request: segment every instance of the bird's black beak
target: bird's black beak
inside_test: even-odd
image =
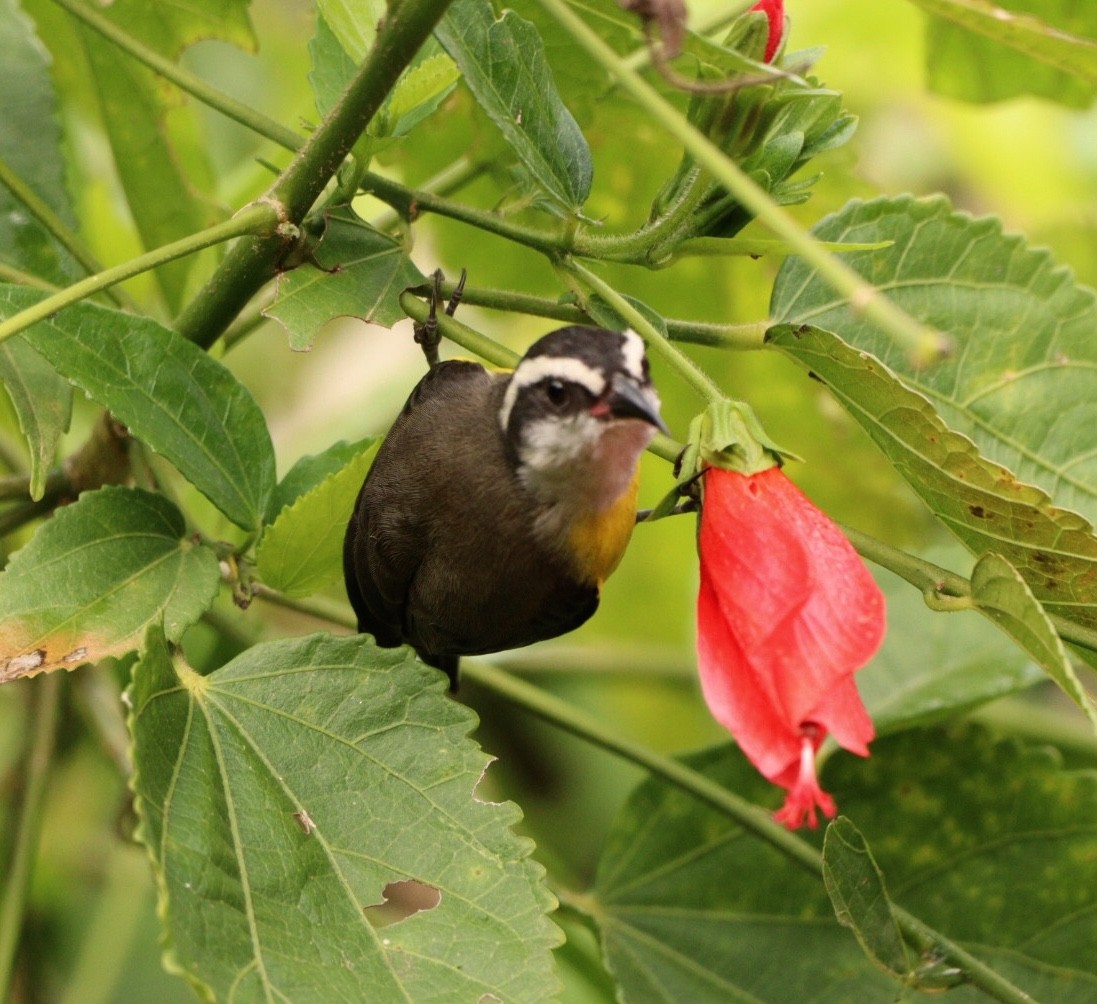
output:
[[[612,381],[606,401],[611,415],[617,418],[630,418],[640,420],[652,425],[662,433],[669,435],[669,431],[659,413],[659,400],[653,389],[641,387],[632,379],[622,374],[617,374]]]

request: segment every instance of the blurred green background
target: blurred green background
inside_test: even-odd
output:
[[[1079,112],[1029,98],[978,107],[926,93],[923,17],[908,0],[789,0],[791,49],[826,46],[816,70],[861,121],[853,142],[812,166],[824,173],[809,202],[793,210],[806,226],[852,199],[884,194],[945,192],[959,210],[1001,216],[1006,228],[1046,246],[1086,284],[1097,287],[1097,109]],[[122,751],[87,738],[84,723],[101,701],[116,702],[125,667],[106,667],[68,679],[62,750],[54,776],[27,932],[35,967],[17,990],[17,1000],[82,1004],[190,1001],[191,992],[159,966],[153,887],[143,852],[125,842],[130,807],[115,761]],[[607,585],[599,615],[574,634],[515,655],[505,663],[657,750],[682,752],[725,738],[699,699],[692,654],[695,571],[691,517],[639,527],[622,567]],[[342,439],[383,432],[423,367],[407,324],[390,331],[342,318],[324,327],[310,353],[292,353],[278,323],[266,323],[224,358],[265,408],[283,473],[299,457]],[[905,547],[923,548],[941,539],[922,508],[859,430],[814,382],[774,353],[697,350],[694,356],[733,393],[751,402],[772,437],[805,459],[789,472],[829,514]],[[487,777],[490,797],[516,799],[555,882],[581,890],[589,878],[605,830],[639,772],[540,724],[467,685],[459,696],[482,716],[478,739],[499,760]],[[256,0],[251,8],[259,52],[248,56],[221,43],[200,43],[185,56],[188,65],[231,94],[294,127],[315,119],[308,82],[311,4],[286,0]],[[638,223],[678,156],[655,128],[617,98],[580,113],[595,155],[595,190],[587,212],[613,228]],[[751,324],[764,321],[777,260],[685,261],[666,271],[606,270],[619,287],[669,316]],[[442,220],[425,218],[416,224],[413,258],[422,271],[468,269],[472,285],[520,289],[556,298],[562,291],[545,260]],[[74,192],[90,243],[106,262],[119,262],[136,251],[90,101],[65,122]],[[195,122],[212,163],[210,196],[232,210],[261,192],[271,175],[255,158],[271,151],[239,127],[201,109],[178,112]],[[458,90],[432,128],[418,130],[382,166],[414,185],[466,152],[470,100]],[[199,665],[215,667],[247,639],[314,630],[312,621],[223,605],[218,611],[221,634],[199,628],[188,641],[188,655]],[[11,788],[34,681],[0,688],[0,782]],[[520,349],[552,324],[461,308],[462,320]],[[566,1000],[602,999],[597,969],[586,970],[587,935],[569,926]],[[668,422],[680,437],[698,402],[655,367]],[[667,464],[645,458],[642,504],[653,504],[672,484]],[[489,207],[500,197],[494,176],[461,195]],[[79,442],[95,409],[79,406],[71,441]],[[482,122],[474,129],[483,150],[496,141]],[[34,16],[52,17],[49,4],[35,3]]]

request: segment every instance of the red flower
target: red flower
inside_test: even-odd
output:
[[[760,0],[750,10],[755,11],[761,11],[765,13],[769,21],[769,33],[764,55],[764,62],[770,62],[778,49],[784,32],[784,0]]]
[[[870,573],[837,526],[808,500],[777,466],[750,475],[710,466],[705,472],[699,539],[701,560],[698,608],[698,662],[703,695],[715,718],[732,732],[745,754],[764,776],[788,790],[787,801],[775,817],[790,828],[816,824],[816,807],[833,818],[835,803],[817,784],[814,755],[828,731],[844,749],[865,757],[875,730],[858,694],[852,675],[876,653],[885,632],[884,600]]]

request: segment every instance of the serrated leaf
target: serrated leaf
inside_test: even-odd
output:
[[[250,394],[225,367],[189,341],[152,320],[81,302],[34,326],[20,336],[69,380],[106,408],[148,446],[168,460],[229,519],[248,531],[258,526],[274,483],[274,454],[264,417]],[[35,303],[41,295],[21,288],[0,285],[0,315],[8,316]]]
[[[848,818],[839,815],[826,829],[823,848],[823,880],[839,923],[851,929],[867,955],[889,973],[904,978],[910,970],[910,958],[894,915],[881,872],[862,834]]]
[[[489,0],[455,0],[435,29],[436,37],[457,64],[473,96],[502,133],[516,155],[541,186],[568,211],[577,212],[589,194],[593,171],[592,156],[582,132],[559,97],[537,28],[510,10],[497,20]]]
[[[342,570],[342,547],[347,524],[363,481],[376,453],[379,440],[369,441],[340,469],[327,477],[284,509],[264,533],[257,548],[256,557],[259,574],[267,585],[291,597],[307,596],[324,588],[340,577]]]
[[[185,522],[176,507],[163,496],[138,489],[108,487],[82,495],[76,503],[59,509],[13,557],[0,576],[0,682],[61,668],[67,669],[131,651],[141,644],[149,623],[162,623],[169,637],[176,639],[211,605],[219,584],[219,566],[213,550],[185,539]]]
[[[69,385],[46,360],[27,344],[19,339],[12,339],[0,344],[0,378],[14,408],[21,430],[27,439],[30,458],[30,498],[37,500],[43,497],[47,475],[52,464],[60,436],[68,430],[72,405],[72,391]]]
[[[376,442],[376,437],[368,437],[355,442],[338,441],[319,454],[302,456],[279,482],[270,498],[265,522],[270,524],[289,506],[329,477],[342,469],[366,449]]]
[[[766,336],[826,384],[838,400],[859,421],[895,467],[945,525],[976,555],[997,552],[1019,571],[1044,609],[1083,624],[1097,626],[1097,540],[1089,523],[1075,513],[1057,508],[1040,488],[1020,482],[1013,473],[983,457],[971,440],[947,428],[925,397],[907,388],[888,368],[872,356],[849,347],[831,333],[806,325],[795,328],[779,325]]]
[[[930,16],[927,28],[926,65],[930,87],[942,94],[972,101],[988,102],[1032,94],[1074,107],[1088,107],[1097,92],[1097,16],[1094,5],[1062,0],[912,0]]]
[[[1045,751],[992,742],[975,729],[913,731],[875,741],[871,758],[833,757],[825,763],[823,784],[872,847],[896,903],[973,953],[1036,1000],[1068,1004],[1088,1004],[1097,983],[1097,959],[1089,949],[1097,935],[1091,891],[1097,879],[1097,774],[1066,771]],[[591,913],[601,928],[607,961],[629,1004],[720,1004],[739,999],[756,1004],[787,1004],[791,1001],[892,1001],[900,986],[877,968],[836,920],[822,881],[692,797],[652,779],[637,788],[607,837],[592,896]],[[724,746],[686,759],[705,776],[749,799],[775,804],[780,798],[733,746]],[[988,998],[970,986],[957,986],[947,998],[960,1004],[980,1004]],[[913,979],[927,988],[952,974],[919,969]]]
[[[335,317],[350,316],[389,327],[406,316],[399,304],[399,296],[406,288],[423,283],[425,279],[411,261],[400,243],[370,227],[347,210],[330,216],[314,257],[327,272],[306,264],[279,277],[275,301],[263,311],[284,325],[288,332],[291,348],[299,351],[308,350],[320,326]]]
[[[953,212],[943,197],[921,200],[903,197],[852,203],[813,230],[822,239],[844,241],[891,240],[891,246],[875,253],[846,255],[843,260],[915,318],[950,335],[956,347],[950,358],[916,369],[905,350],[872,325],[860,309],[835,296],[827,284],[799,259],[788,259],[781,268],[773,292],[771,315],[777,323],[806,323],[832,332],[854,347],[871,353],[931,403],[948,427],[971,438],[985,457],[1009,469],[1021,480],[1039,486],[1061,506],[1079,511],[1092,524],[1097,518],[1097,320],[1097,296],[1075,283],[1069,270],[1057,266],[1047,250],[1029,248],[1021,236],[1002,234],[1000,221]]]
[[[0,0],[0,137],[0,160],[55,212],[64,224],[75,230],[75,220],[65,182],[60,130],[56,118],[56,103],[49,67],[49,57],[37,37],[34,26],[14,0]],[[55,284],[65,285],[80,273],[76,263],[31,213],[18,201],[6,185],[0,184],[0,261]]]
[[[1041,605],[1017,570],[1004,557],[988,552],[977,562],[971,576],[972,598],[978,609],[1003,629],[1035,660],[1086,715],[1093,727],[1097,731],[1097,709],[1077,677],[1062,641]]]
[[[536,1002],[551,998],[557,988],[550,954],[559,934],[544,915],[553,901],[541,884],[542,869],[527,858],[532,845],[509,829],[521,817],[515,805],[481,802],[474,793],[489,759],[468,737],[475,715],[444,696],[442,675],[415,660],[407,650],[377,650],[368,639],[315,636],[256,645],[224,667],[202,678],[152,637],[130,689],[140,835],[154,859],[173,964],[204,993],[241,1004],[256,1001],[479,1001]],[[427,895],[420,911],[378,930],[378,905],[409,886]]]

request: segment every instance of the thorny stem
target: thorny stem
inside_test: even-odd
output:
[[[918,365],[938,359],[949,348],[947,340],[940,332],[927,328],[898,308],[875,288],[837,258],[823,251],[809,234],[802,230],[791,215],[772,201],[767,194],[633,70],[562,0],[537,0],[540,4],[575,40],[590,56],[606,69],[649,115],[679,141],[701,166],[732,194],[741,205],[807,261],[856,310],[871,320],[906,350]]]
[[[50,673],[30,684],[31,707],[27,719],[31,726],[30,741],[27,751],[22,797],[15,819],[15,834],[0,906],[0,1000],[7,1000],[14,974],[19,941],[44,808],[44,803],[54,748],[59,711],[62,679],[58,673]]]

